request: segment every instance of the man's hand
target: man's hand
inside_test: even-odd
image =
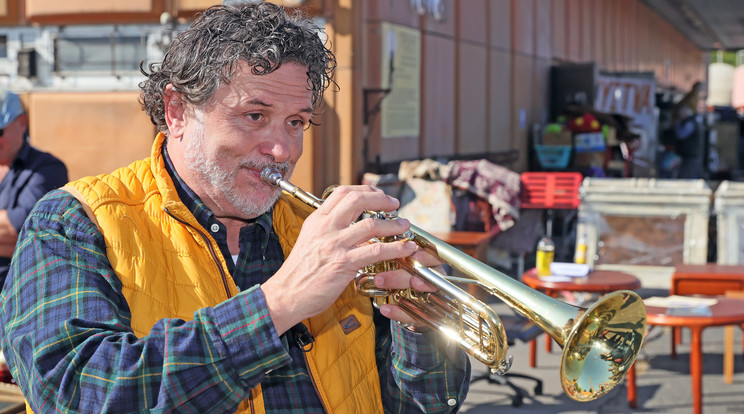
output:
[[[321,313],[332,304],[355,277],[360,268],[376,262],[411,256],[418,248],[412,241],[400,241],[388,243],[368,243],[371,238],[398,235],[408,230],[411,224],[406,220],[376,220],[368,218],[355,222],[364,210],[389,211],[397,209],[400,204],[397,200],[384,194],[381,190],[366,186],[339,186],[321,206],[306,219],[292,252],[278,272],[261,286],[277,332],[281,334],[304,319]],[[382,274],[382,283],[388,286],[410,286],[410,276],[397,271]],[[425,287],[416,281],[413,287]]]
[[[14,251],[18,236],[18,233],[10,221],[7,210],[0,210],[0,257],[5,257],[10,258]]]
[[[413,275],[406,270],[397,270],[377,274],[374,278],[375,286],[382,289],[393,289],[395,290],[413,288],[415,290],[423,292],[433,292],[439,290],[419,277]],[[410,316],[397,305],[385,304],[380,307],[380,312],[385,316],[389,318],[400,322],[413,330],[419,330],[425,326]],[[441,261],[419,247],[412,257],[415,260],[427,267],[431,267],[440,274],[444,274],[444,270]]]

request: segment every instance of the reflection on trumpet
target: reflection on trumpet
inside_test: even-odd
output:
[[[537,324],[563,348],[560,373],[562,387],[568,396],[579,401],[590,401],[607,393],[623,378],[633,363],[642,345],[646,327],[646,312],[641,298],[633,291],[620,291],[605,295],[589,308],[575,307],[543,294],[492,268],[412,225],[409,233],[372,242],[387,242],[403,239],[412,240],[466,277],[449,277],[422,265],[411,258],[374,264],[360,271],[356,285],[359,293],[372,297],[376,303],[394,303],[413,317],[440,333],[496,372],[504,373],[512,363],[507,354],[507,339],[501,321],[490,307],[470,295],[453,283],[470,283],[479,286]],[[375,274],[393,268],[403,268],[438,288],[438,293],[423,293],[410,290],[390,291],[377,289],[371,281]],[[279,171],[269,168],[261,172],[263,182],[278,186],[287,194],[316,209],[322,204],[322,200],[300,189],[284,179]],[[397,219],[395,212],[365,212],[376,219]]]

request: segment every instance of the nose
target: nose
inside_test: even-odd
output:
[[[261,152],[265,155],[269,155],[273,158],[275,162],[284,162],[289,160],[291,155],[291,141],[292,139],[283,128],[272,128],[267,134],[265,139],[261,147]]]

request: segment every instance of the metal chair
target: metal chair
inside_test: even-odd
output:
[[[527,318],[515,313],[499,315],[507,336],[509,347],[513,346],[517,340],[524,343],[530,342],[538,336],[543,333],[540,327]],[[530,380],[536,382],[533,391],[535,395],[542,395],[543,385],[541,379],[524,374],[508,372],[503,375],[496,374],[489,371],[471,378],[471,383],[482,380],[486,380],[490,383],[507,386],[511,388],[514,392],[511,403],[512,407],[518,407],[522,405],[525,396],[528,395],[527,391],[513,383],[510,378],[520,378]]]

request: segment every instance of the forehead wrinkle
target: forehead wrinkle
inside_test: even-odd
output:
[[[288,69],[296,71],[295,64],[286,65],[287,69],[280,73],[274,72],[263,75],[256,75],[251,73],[247,64],[241,64],[241,69],[230,84],[225,85],[226,93],[223,98],[232,102],[226,105],[236,108],[253,105],[265,108],[272,109],[284,104],[297,105],[297,113],[313,113],[311,92],[301,80],[295,78],[288,73],[284,74]],[[303,105],[305,98],[307,103]]]
[[[266,107],[273,107],[274,105],[263,101],[257,98],[253,98],[246,101],[250,104]]]
[[[246,101],[249,104],[259,106],[267,108],[271,108],[275,107],[275,105],[271,103],[267,102],[264,101],[259,98],[251,98]],[[312,114],[313,112],[312,108],[308,106],[308,107],[301,108],[296,112],[301,113],[307,113]]]

